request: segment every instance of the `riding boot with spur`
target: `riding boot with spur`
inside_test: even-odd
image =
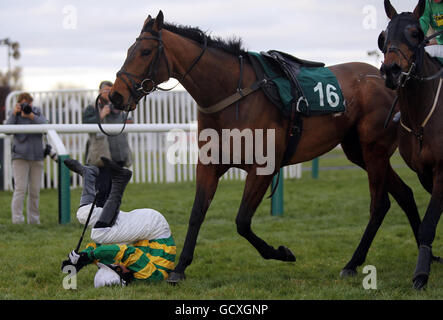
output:
[[[115,222],[120,210],[121,201],[123,196],[124,191],[132,176],[132,172],[129,170],[121,167],[113,161],[103,157],[102,156],[102,160],[105,166],[109,168],[111,172],[112,183],[111,190],[109,196],[104,205],[100,217],[94,227],[95,228],[104,228],[111,227]]]
[[[80,202],[80,207],[91,204],[93,203],[96,193],[95,185],[97,177],[99,173],[99,169],[94,166],[84,166],[76,160],[70,158],[65,160],[64,159],[64,163],[68,168],[68,169],[78,174],[83,177],[83,188],[81,197]]]

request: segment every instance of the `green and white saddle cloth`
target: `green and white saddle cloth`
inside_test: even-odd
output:
[[[258,78],[264,78],[268,80],[263,89],[265,93],[271,101],[279,107],[285,116],[291,116],[294,110],[306,116],[322,115],[334,113],[343,113],[346,109],[346,103],[339,83],[332,71],[321,63],[313,62],[302,60],[284,53],[276,51],[270,51],[266,53],[247,52]]]

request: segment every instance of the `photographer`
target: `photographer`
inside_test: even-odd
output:
[[[90,134],[86,149],[85,164],[90,165],[97,166],[100,171],[99,175],[96,181],[96,187],[99,192],[97,202],[97,206],[102,206],[110,191],[111,181],[111,175],[109,171],[103,164],[100,157],[104,157],[109,158],[122,167],[130,167],[132,164],[132,154],[129,146],[127,133],[123,133],[118,136],[112,136],[108,137],[101,133]],[[102,81],[99,86],[100,93],[99,110],[98,118],[95,105],[88,105],[83,114],[83,123],[96,124],[99,122],[106,124],[123,124],[125,118],[121,111],[113,107],[109,99],[109,93],[113,84],[111,81]],[[133,123],[132,119],[128,119],[127,123]]]
[[[14,182],[14,191],[11,205],[12,219],[12,223],[16,224],[20,223],[24,223],[23,208],[26,191],[28,191],[27,210],[27,220],[28,224],[40,224],[39,203],[39,196],[43,173],[43,167],[44,151],[42,134],[14,134],[12,149],[12,163]],[[19,125],[36,124],[44,124],[48,121],[42,114],[40,109],[32,105],[33,99],[29,93],[23,93],[18,96],[16,104],[14,108],[9,114],[6,124],[15,124]]]

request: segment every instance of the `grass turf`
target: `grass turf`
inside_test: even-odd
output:
[[[200,232],[193,262],[186,272],[187,279],[175,288],[165,283],[131,285],[125,288],[93,288],[93,278],[97,267],[89,266],[81,271],[77,278],[77,290],[65,290],[62,285],[65,275],[60,270],[60,263],[76,245],[83,227],[76,221],[75,214],[81,190],[72,190],[72,224],[62,226],[57,223],[57,190],[42,190],[41,195],[41,225],[12,225],[10,221],[10,204],[12,192],[0,192],[0,299],[168,299],[188,300],[213,299],[257,300],[334,299],[441,299],[443,295],[443,265],[433,265],[428,289],[424,292],[413,291],[411,280],[417,257],[417,251],[412,232],[405,216],[397,204],[391,198],[392,206],[369,252],[365,265],[374,265],[377,269],[377,290],[364,290],[362,283],[364,276],[360,267],[357,278],[340,279],[339,272],[351,257],[358,244],[368,221],[369,213],[369,193],[366,173],[362,170],[320,171],[320,180],[313,180],[306,171],[302,179],[284,181],[285,212],[283,217],[270,217],[270,200],[263,201],[256,213],[252,226],[255,233],[273,246],[285,245],[291,249],[298,259],[295,263],[264,260],[248,242],[236,233],[235,218],[243,192],[243,182],[222,181]],[[195,183],[175,184],[161,184],[129,185],[125,194],[122,211],[145,207],[157,209],[165,215],[171,227],[178,249],[177,260],[183,246],[194,195]],[[422,189],[414,173],[401,166],[396,170],[413,191],[422,217],[430,196]],[[441,223],[434,244],[435,255],[443,255],[441,248]],[[83,244],[89,240],[88,232]]]

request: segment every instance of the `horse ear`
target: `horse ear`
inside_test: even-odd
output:
[[[149,30],[149,24],[151,23],[152,26],[152,19],[151,15],[148,15],[148,16],[143,25],[143,31],[147,30],[148,28]]]
[[[386,37],[386,33],[384,30],[379,36],[378,41],[378,45],[379,49],[383,52],[385,47]]]
[[[397,14],[397,12],[390,2],[389,0],[385,0],[384,3],[386,13],[389,19],[390,19],[394,18]]]
[[[156,18],[155,17],[154,30],[155,28],[158,32],[159,31],[163,28],[164,20],[164,16],[162,11],[160,10]]]
[[[151,21],[152,19],[151,15],[148,15],[147,19],[145,20],[144,25],[145,25]]]
[[[415,9],[413,13],[417,20],[419,20],[422,16],[426,8],[426,0],[420,0]]]

